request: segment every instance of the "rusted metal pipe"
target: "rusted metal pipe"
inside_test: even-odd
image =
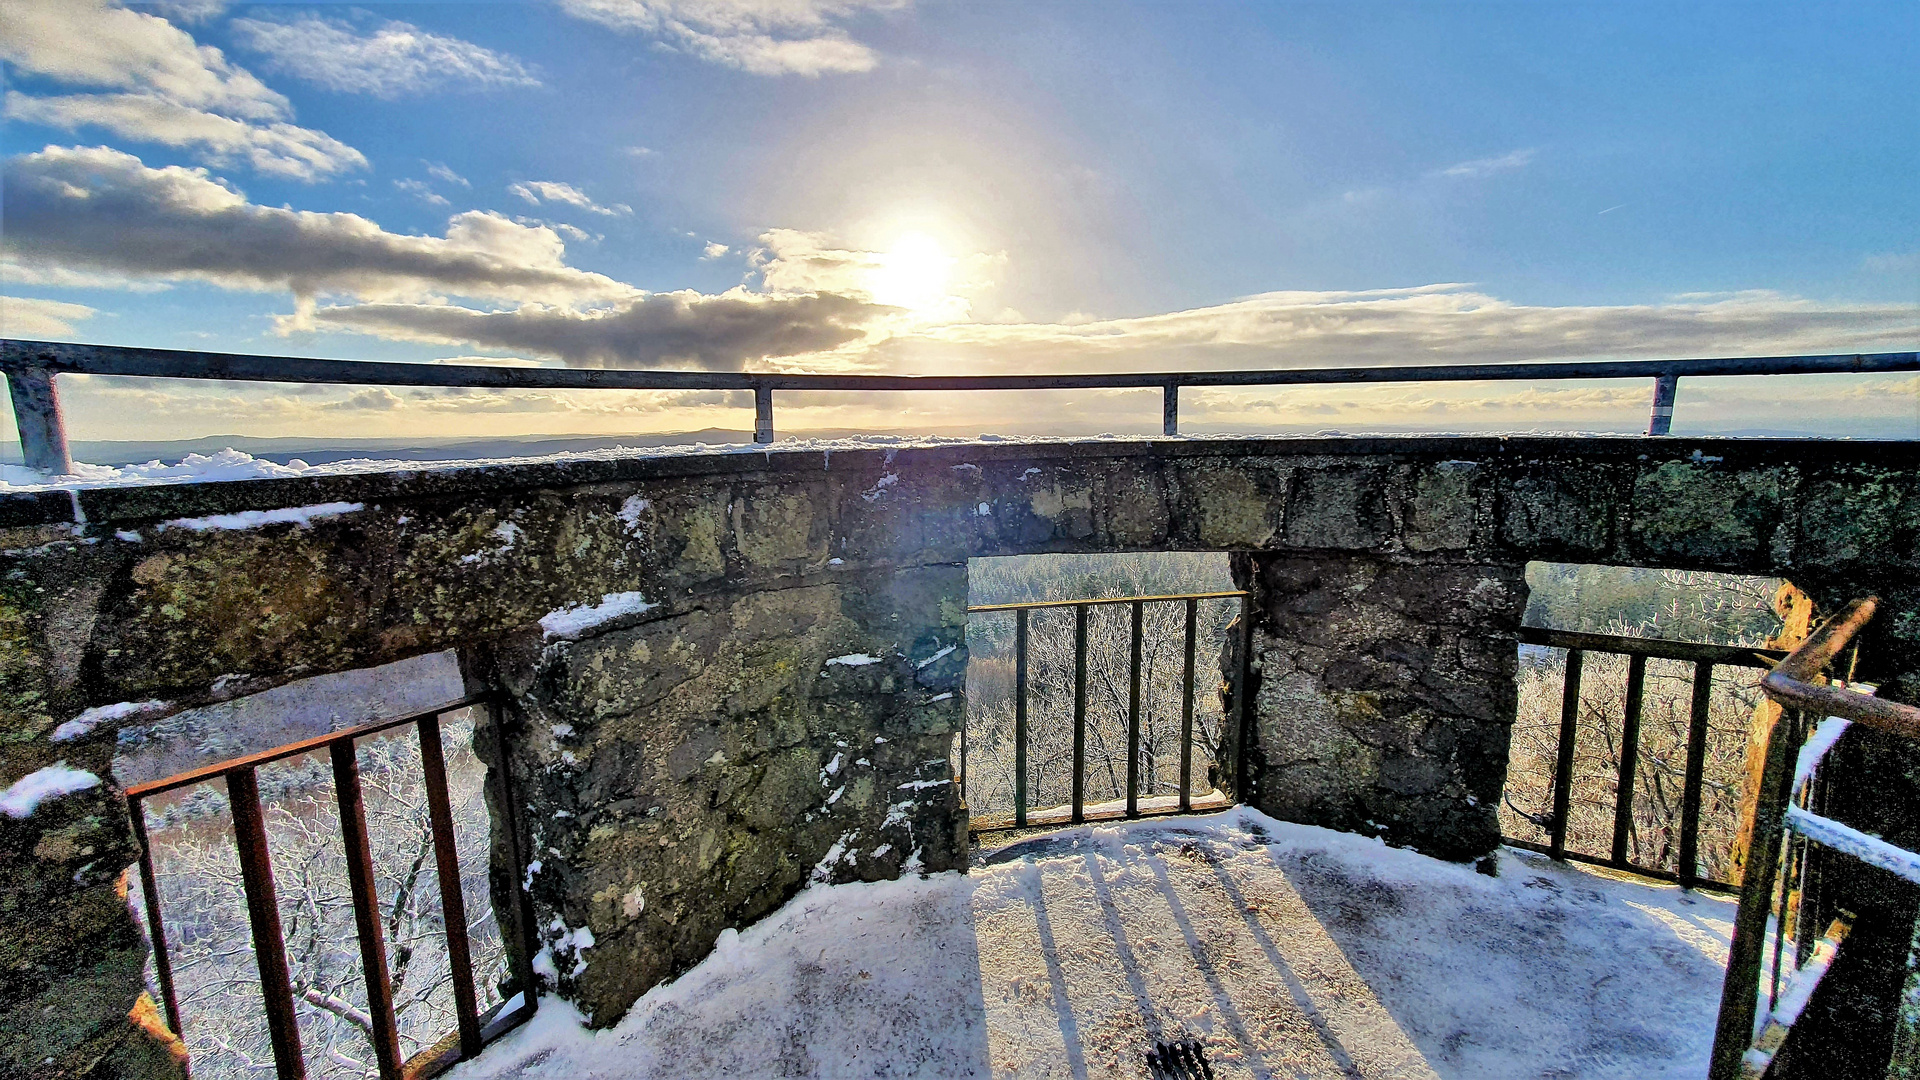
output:
[[[1768,697],[1788,708],[1803,710],[1817,716],[1835,716],[1854,721],[1897,735],[1920,740],[1920,708],[1813,681],[1851,641],[1878,610],[1877,596],[1852,601],[1840,614],[1819,628],[1798,648],[1761,680],[1761,688]]]

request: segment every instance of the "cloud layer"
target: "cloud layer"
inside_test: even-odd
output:
[[[364,93],[387,99],[449,85],[484,88],[540,85],[534,70],[515,58],[460,39],[431,33],[411,24],[391,20],[364,32],[348,21],[308,14],[288,19],[243,18],[232,21],[231,30],[243,48],[269,56],[272,68],[338,92]]]
[[[148,167],[132,155],[111,148],[48,148],[7,162],[4,202],[6,256],[24,266],[165,280],[200,280],[235,289],[288,291],[305,298],[328,293],[376,300],[444,293],[499,300],[589,301],[634,295],[635,290],[609,278],[565,265],[563,240],[550,229],[523,226],[498,215],[473,210],[451,217],[444,238],[395,234],[356,214],[297,211],[255,204],[202,169]]]
[[[189,34],[160,17],[104,4],[104,0],[27,0],[0,6],[0,55],[22,72],[98,92],[43,97],[10,90],[5,104],[8,118],[72,129],[88,125],[103,128],[125,138],[193,149],[214,163],[244,162],[262,173],[310,180],[367,165],[362,153],[322,132],[294,125],[291,104],[246,70],[230,63],[219,49],[197,44]]]
[[[829,73],[855,73],[873,70],[880,58],[871,48],[850,38],[836,23],[864,13],[898,10],[909,5],[912,0],[559,0],[563,11],[618,29],[638,32],[705,60],[764,76],[794,74],[811,77]]]

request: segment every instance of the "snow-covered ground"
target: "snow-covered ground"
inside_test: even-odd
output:
[[[1237,808],[1221,814],[1077,828],[1028,839],[988,856],[970,873],[811,889],[745,932],[727,934],[714,954],[687,975],[644,996],[618,1026],[592,1033],[567,1004],[549,998],[532,1021],[448,1075],[461,1080],[521,1077],[1144,1077],[1150,1039],[1198,1038],[1218,1077],[1674,1078],[1704,1076],[1734,905],[1729,899],[1619,879],[1507,849],[1496,878],[1351,835],[1280,822]]]

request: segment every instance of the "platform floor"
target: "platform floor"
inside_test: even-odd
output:
[[[970,874],[807,890],[771,918],[727,939],[701,967],[644,997],[617,1027],[588,1033],[565,1003],[548,1001],[534,1021],[451,1074],[456,1077],[931,1077],[1144,1078],[1151,1039],[1199,1039],[1217,1077],[1692,1078],[1704,1075],[1733,911],[1732,899],[1630,880],[1507,849],[1495,878],[1342,833],[1284,824],[1238,808],[1219,814],[1060,830],[986,854]]]

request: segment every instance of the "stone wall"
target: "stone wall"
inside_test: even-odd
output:
[[[105,705],[156,700],[183,709],[298,679],[455,647],[510,700],[484,748],[517,789],[495,824],[539,857],[533,918],[564,990],[605,1021],[652,983],[698,960],[722,928],[751,922],[822,869],[836,880],[961,865],[965,816],[952,791],[945,746],[963,717],[964,561],[974,555],[1162,549],[1233,550],[1253,601],[1259,713],[1248,796],[1281,815],[1373,831],[1456,858],[1487,850],[1512,708],[1512,655],[1525,561],[1540,558],[1786,575],[1826,601],[1872,588],[1894,612],[1867,639],[1887,693],[1914,701],[1920,640],[1920,478],[1913,444],[1704,440],[1439,438],[970,444],[896,450],[747,452],[0,497],[0,785],[62,761],[103,781],[0,823],[0,1031],[0,1073],[154,1072],[150,1014],[138,1005],[140,944],[119,892],[133,849],[112,767],[113,721],[58,742],[55,731]]]

